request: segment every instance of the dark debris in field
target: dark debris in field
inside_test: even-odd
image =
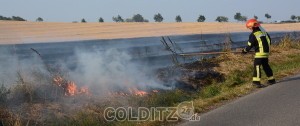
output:
[[[176,88],[187,90],[198,90],[202,88],[203,86],[212,84],[214,82],[219,82],[224,80],[224,75],[213,69],[213,68],[218,66],[218,61],[211,59],[210,60],[206,60],[198,61],[191,63],[184,64],[177,66],[170,67],[161,69],[158,70],[158,78],[163,81],[165,85],[172,85]]]

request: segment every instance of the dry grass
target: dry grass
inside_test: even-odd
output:
[[[219,33],[246,32],[250,32],[245,28],[244,23],[219,23],[215,22],[193,23],[61,23],[39,22],[24,22],[4,21],[0,21],[0,44],[25,43],[45,42],[54,41],[86,40],[97,39],[108,39],[123,38],[146,37],[156,36],[179,35],[196,34]],[[262,24],[268,31],[300,31],[300,23],[294,23],[292,24]]]
[[[199,113],[203,113],[211,110],[237,98],[241,97],[248,94],[260,89],[254,88],[251,83],[252,75],[252,65],[254,57],[250,54],[246,55],[238,54],[225,54],[227,55],[222,55],[213,59],[212,60],[218,63],[214,69],[223,73],[226,80],[222,82],[215,82],[209,85],[207,85],[198,92],[191,95],[192,99],[185,99],[188,100],[192,100],[194,103],[195,112]],[[272,46],[272,53],[270,57],[271,66],[275,74],[275,79],[279,80],[285,77],[298,73],[300,70],[300,58],[298,55],[300,54],[299,45],[299,41],[295,40],[291,40],[284,37],[279,45]],[[148,122],[147,125],[159,125],[159,122]],[[262,81],[266,83],[266,76],[263,76]],[[165,99],[164,102],[168,102],[169,99]],[[286,48],[282,48],[284,44]],[[290,44],[290,46],[286,46],[286,45]]]
[[[230,74],[230,72],[237,70],[243,71],[252,63],[251,59],[254,57],[251,55],[244,55],[229,53],[230,54],[225,54],[220,56],[218,60],[222,60],[221,61],[219,64],[219,66],[214,68],[215,71],[219,71],[219,72],[224,74],[226,76]],[[246,60],[247,59],[249,60]]]

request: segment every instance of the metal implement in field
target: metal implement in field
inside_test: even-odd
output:
[[[240,51],[232,51],[228,52],[202,52],[188,53],[182,53],[177,55],[184,56],[190,56],[205,55],[210,55],[221,54],[236,53],[243,53]]]

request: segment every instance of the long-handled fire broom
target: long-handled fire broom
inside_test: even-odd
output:
[[[228,52],[203,52],[189,53],[182,53],[177,55],[184,56],[190,56],[205,55],[210,55],[221,54],[236,53],[243,53],[240,51],[232,51]]]

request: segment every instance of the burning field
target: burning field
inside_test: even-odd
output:
[[[129,54],[113,49],[100,52],[93,50],[77,50],[73,58],[61,61],[56,64],[48,64],[44,62],[43,55],[34,49],[28,49],[32,54],[31,56],[23,59],[12,52],[1,48],[0,53],[3,54],[0,58],[0,64],[1,68],[0,75],[0,125],[87,125],[144,125],[143,122],[109,122],[104,119],[104,110],[108,107],[130,107],[134,108],[143,107],[149,108],[154,107],[167,107],[174,106],[183,101],[191,101],[198,98],[210,98],[222,92],[219,83],[225,82],[228,84],[223,84],[226,90],[248,81],[247,75],[251,72],[242,72],[247,68],[244,66],[251,66],[251,61],[246,59],[251,59],[251,55],[245,56],[237,54],[228,54],[215,58],[204,59],[192,63],[180,64],[176,64],[173,66],[157,69],[151,69],[145,64],[134,62]],[[298,54],[300,49],[294,49],[293,54]],[[162,121],[155,125],[164,125],[164,121]],[[227,66],[235,64],[233,68]],[[235,70],[231,77],[227,77]],[[133,110],[135,115],[137,110]],[[278,47],[275,51],[282,47]]]
[[[62,61],[60,64],[46,64],[43,60],[43,56],[36,50],[32,49],[32,57],[25,59],[20,59],[15,55],[6,50],[0,50],[4,57],[1,57],[1,70],[0,107],[0,125],[73,125],[84,124],[84,120],[92,120],[98,124],[109,124],[103,118],[103,109],[108,106],[133,106],[137,107],[170,106],[181,101],[192,98],[189,92],[194,92],[198,90],[203,86],[211,82],[215,77],[217,81],[222,81],[222,74],[216,72],[211,69],[217,64],[207,61],[199,62],[154,70],[150,69],[143,65],[131,62],[131,57],[127,54],[113,49],[103,52],[80,50],[76,51],[76,68],[67,68],[70,63]],[[168,101],[165,99],[173,99]]]

